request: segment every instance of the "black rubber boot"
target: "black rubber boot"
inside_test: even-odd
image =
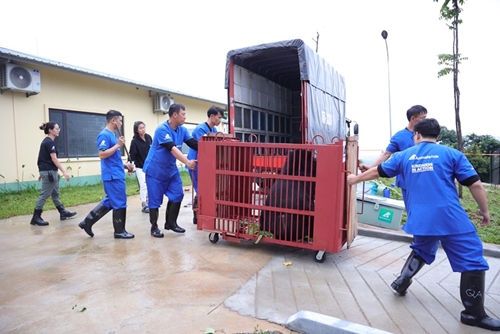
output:
[[[74,216],[78,213],[74,212],[71,212],[66,210],[63,205],[61,205],[56,207],[60,214],[60,220],[65,220]]]
[[[193,209],[197,209],[198,207],[198,201],[197,196],[195,196],[193,202],[193,207],[192,205],[193,211],[193,224],[197,224],[197,215],[198,211]]]
[[[164,229],[167,229],[168,231],[168,227],[167,220],[168,222],[169,209],[171,208],[171,204],[172,204],[169,200],[167,203],[165,214],[165,222]]]
[[[94,233],[92,231],[92,226],[99,220],[104,216],[111,210],[106,207],[100,202],[87,216],[82,222],[80,222],[78,226],[86,232],[90,237],[94,237]]]
[[[399,295],[404,296],[407,292],[407,290],[412,283],[412,279],[421,269],[425,263],[424,259],[416,253],[417,252],[412,251],[402,269],[401,273],[395,281],[391,283],[391,288],[399,294]]]
[[[129,233],[125,230],[126,218],[126,208],[122,208],[122,209],[113,210],[113,216],[114,238],[117,239],[128,239],[135,238],[133,234]]]
[[[157,223],[158,217],[159,208],[151,209],[153,208],[149,208],[149,215],[151,226],[151,235],[157,238],[162,238],[165,236],[164,235],[158,227]]]
[[[460,321],[466,325],[479,327],[493,331],[500,331],[500,321],[492,318],[487,315],[484,309],[485,283],[485,271],[472,271],[468,272],[461,273],[460,292],[461,299],[465,309],[461,314]]]
[[[177,233],[184,233],[185,229],[177,225],[177,220],[181,205],[181,202],[174,203],[170,201],[169,201],[167,205],[166,214],[166,218],[165,229],[170,230]]]
[[[39,210],[35,209],[31,220],[30,223],[31,225],[46,226],[50,224],[48,222],[43,220],[41,216],[42,212],[42,210]]]

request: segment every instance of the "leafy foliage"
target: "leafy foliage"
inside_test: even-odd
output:
[[[438,65],[443,66],[445,67],[438,71],[438,78],[449,74],[453,72],[454,68],[453,69],[454,64],[461,64],[462,61],[467,60],[468,60],[468,57],[461,57],[461,54],[454,55],[452,54],[439,54],[438,56],[439,62],[438,60]],[[457,67],[457,72],[459,72],[458,69]]]
[[[463,198],[459,199],[462,205],[477,229],[478,234],[483,242],[500,245],[500,187],[490,186],[485,186],[489,207],[491,222],[489,226],[481,227],[480,223],[482,219],[477,213],[478,207],[469,190],[467,189],[464,193]],[[380,178],[376,181],[380,181],[388,187],[395,182],[395,178]],[[390,192],[396,196],[391,198],[402,200],[401,196],[396,192]],[[405,210],[402,219],[402,224],[406,223],[407,218]]]
[[[491,158],[484,154],[491,154],[500,148],[500,142],[490,135],[477,135],[474,133],[464,136],[464,152],[467,156],[468,159],[476,170],[483,182],[491,182],[490,172],[491,166]],[[458,145],[455,130],[449,130],[444,126],[442,125],[438,143],[457,149]]]
[[[456,131],[454,130],[450,130],[445,126],[441,126],[441,128],[438,142],[443,145],[457,149],[458,147]]]
[[[458,5],[462,6],[463,5],[465,0],[444,0],[442,7],[441,5],[440,14],[440,19],[451,20],[453,19],[463,11]],[[458,19],[458,24],[462,24],[462,20]],[[448,25],[449,29],[453,29],[453,26]],[[439,2],[439,0],[434,0],[434,2]]]
[[[469,161],[472,165],[478,174],[480,178],[483,182],[490,182],[490,161],[489,157],[481,155],[479,148],[480,147],[474,146],[466,150],[465,154],[466,154]]]
[[[490,154],[494,152],[500,148],[500,142],[491,135],[477,135],[474,133],[467,135],[464,139],[464,145],[465,149],[470,150],[474,150],[477,146],[479,153]]]

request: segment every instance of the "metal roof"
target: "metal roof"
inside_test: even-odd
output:
[[[144,83],[121,77],[76,66],[44,58],[1,47],[0,48],[0,60],[3,59],[15,61],[20,61],[31,64],[50,68],[54,68],[70,72],[89,76],[111,81],[125,84],[163,94],[172,94],[204,101],[224,106],[227,104],[221,102],[181,92],[164,87],[157,86]]]

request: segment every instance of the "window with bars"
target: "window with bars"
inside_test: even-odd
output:
[[[291,119],[290,115],[274,112],[274,113],[254,107],[240,106],[235,106],[234,110],[234,114],[235,137],[245,142],[258,140],[260,142],[283,143],[290,142],[291,134]]]
[[[56,122],[59,126],[61,130],[59,136],[55,141],[59,153],[57,157],[64,158],[98,157],[97,143],[96,142],[98,134],[103,130],[106,125],[106,115],[97,113],[80,112],[68,110],[56,109],[49,109],[49,117],[50,121]],[[124,135],[124,119],[123,121],[121,132]],[[123,155],[124,148],[122,146],[121,153]]]

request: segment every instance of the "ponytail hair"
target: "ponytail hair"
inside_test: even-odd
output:
[[[57,123],[50,121],[48,122],[42,123],[41,127],[40,125],[39,128],[39,129],[44,131],[45,134],[49,134],[49,130],[55,129],[54,128]]]

